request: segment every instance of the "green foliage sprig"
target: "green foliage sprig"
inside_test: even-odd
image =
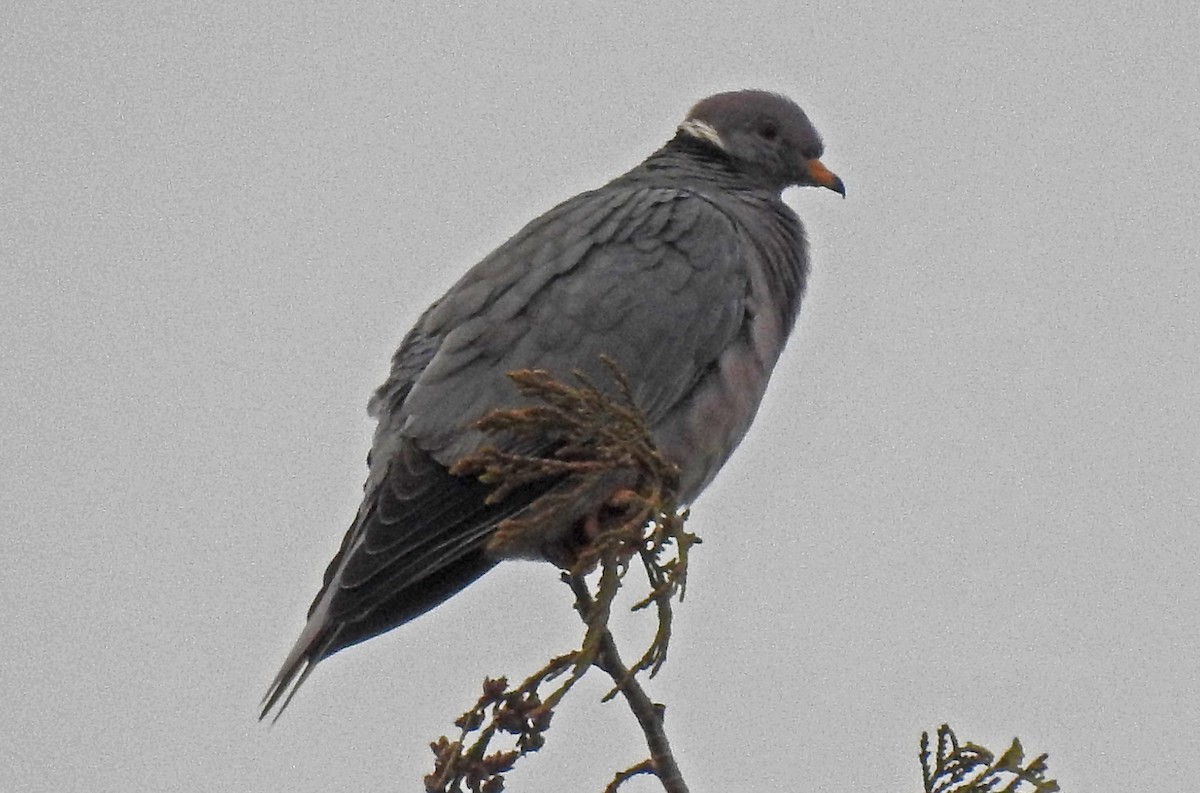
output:
[[[925,793],[1057,793],[1060,789],[1056,781],[1046,779],[1048,754],[1041,754],[1026,764],[1021,743],[1015,737],[1009,748],[998,757],[984,747],[969,742],[961,744],[949,726],[944,724],[937,730],[936,751],[931,750],[928,732],[922,734],[919,756],[923,772]]]

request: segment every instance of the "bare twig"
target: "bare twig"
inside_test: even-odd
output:
[[[642,774],[651,774],[655,773],[653,765],[651,761],[647,759],[631,767],[618,772],[614,775],[614,779],[604,788],[604,793],[616,793],[622,784],[632,778]]]

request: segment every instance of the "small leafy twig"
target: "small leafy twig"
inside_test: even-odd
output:
[[[655,774],[668,793],[687,793],[663,727],[663,707],[651,701],[636,678],[641,671],[654,676],[664,663],[671,634],[672,600],[685,594],[688,550],[700,540],[683,529],[686,514],[677,508],[678,469],[659,455],[646,422],[633,400],[629,382],[609,359],[602,358],[618,386],[615,397],[604,393],[578,371],[575,386],[561,383],[543,371],[525,370],[508,373],[522,395],[534,402],[532,406],[490,412],[474,426],[503,440],[506,447],[541,450],[541,454],[520,454],[488,446],[461,460],[450,470],[495,485],[488,502],[499,503],[526,485],[541,484],[541,495],[518,515],[500,523],[487,548],[495,553],[542,546],[546,528],[574,504],[598,503],[598,508],[581,517],[580,542],[564,548],[554,561],[564,568],[563,578],[575,594],[575,606],[587,628],[579,649],[557,657],[512,690],[504,678],[485,680],[483,696],[454,723],[461,729],[457,741],[443,737],[432,744],[436,768],[425,780],[429,793],[498,793],[504,787],[504,774],[523,756],[541,748],[555,706],[591,667],[602,669],[614,682],[604,702],[619,694],[625,698],[645,734],[650,758],[616,774],[608,790],[639,774]],[[632,667],[624,665],[608,626],[612,603],[636,554],[647,577],[650,592],[632,607],[636,611],[655,605],[659,625],[649,647]],[[513,750],[488,752],[493,738],[505,733],[516,736]],[[539,688],[566,672],[566,679],[542,699]],[[594,595],[585,577],[598,568],[599,575]]]
[[[1040,754],[1026,765],[1020,740],[1014,739],[1010,746],[998,759],[986,748],[970,742],[961,744],[948,725],[942,724],[937,731],[936,757],[931,751],[928,732],[922,733],[919,756],[923,773],[925,793],[1057,793],[1060,789],[1056,781],[1045,779],[1047,754]]]
[[[427,791],[461,791],[464,782],[473,793],[497,793],[503,789],[503,773],[509,771],[518,759],[541,748],[544,743],[544,732],[550,726],[551,712],[543,709],[537,691],[543,683],[562,673],[573,661],[573,653],[553,659],[515,688],[509,690],[507,678],[484,679],[482,694],[475,705],[454,722],[461,732],[459,738],[452,742],[444,736],[430,745],[436,759],[434,771],[424,779]],[[498,731],[517,736],[514,749],[486,754],[487,748]],[[479,730],[478,738],[468,746],[466,742],[467,735]],[[491,716],[489,724],[482,726],[490,708]]]

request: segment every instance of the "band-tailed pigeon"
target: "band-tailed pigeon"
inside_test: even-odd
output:
[[[563,379],[578,369],[602,382],[601,357],[607,356],[628,376],[636,405],[643,411],[660,451],[680,468],[680,498],[687,504],[708,484],[747,431],[799,310],[808,268],[803,228],[780,194],[788,186],[822,186],[845,195],[843,183],[819,161],[824,145],[802,110],[786,97],[762,91],[738,91],[713,95],[694,106],[669,142],[636,167],[601,188],[573,197],[532,222],[469,271],[422,315],[394,355],[390,376],[370,401],[370,414],[378,419],[362,505],[327,571],[302,633],[264,698],[263,714],[286,703],[318,662],[346,647],[398,626],[442,603],[498,563],[485,546],[497,523],[527,508],[534,494],[518,492],[499,504],[485,504],[490,488],[474,479],[452,475],[448,468],[485,442],[472,423],[490,410],[514,406],[518,397],[506,372],[537,367]],[[547,527],[547,548],[570,527]]]

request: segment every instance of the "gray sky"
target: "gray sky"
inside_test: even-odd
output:
[[[484,674],[522,676],[578,639],[568,593],[549,566],[508,564],[423,619],[325,662],[275,728],[258,725],[255,706],[291,642],[358,502],[371,426],[363,406],[407,327],[464,269],[552,204],[625,171],[665,140],[693,101],[718,90],[760,86],[795,97],[826,136],[826,163],[847,181],[848,201],[821,190],[788,194],[809,229],[815,270],[801,320],[749,439],[695,508],[690,527],[702,536],[668,664],[650,691],[665,703],[679,761],[694,790],[919,790],[918,734],[948,720],[962,737],[999,748],[1017,734],[1071,791],[1178,790],[1196,781],[1188,759],[1200,750],[1200,234],[1199,18],[1190,5],[1091,3],[732,4],[693,2],[443,8],[442,4],[12,4],[0,14],[0,330],[4,343],[0,433],[0,592],[6,605],[0,656],[0,790],[416,790],[432,763],[427,747],[471,701]],[[509,776],[513,791],[597,790],[645,751],[622,705],[600,705],[597,678],[560,709],[544,750]]]

